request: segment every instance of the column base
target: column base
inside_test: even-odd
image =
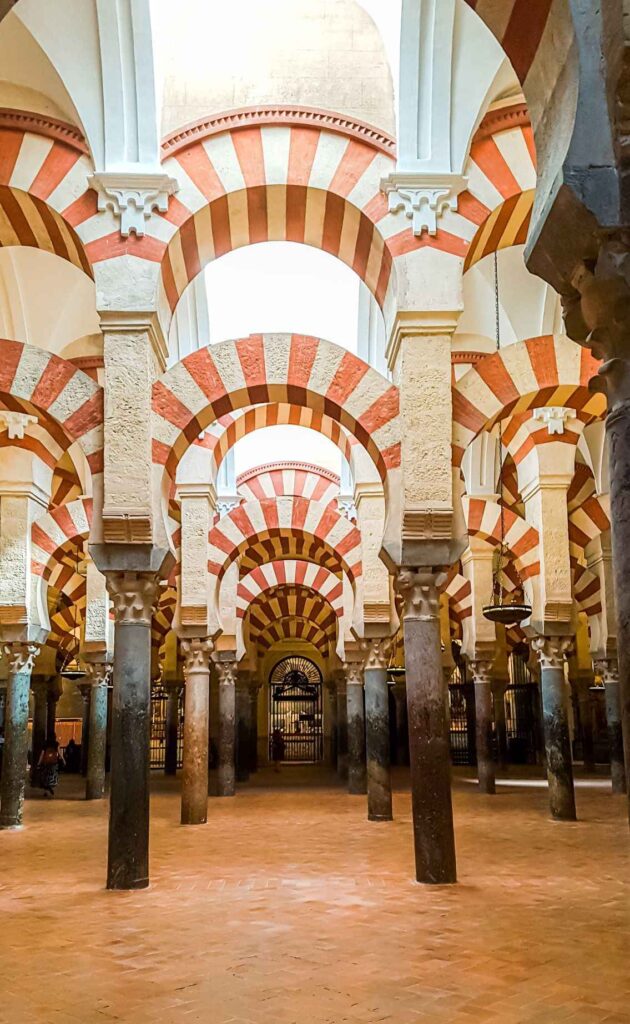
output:
[[[382,821],[393,821],[393,814],[385,815],[380,815],[368,813],[368,821],[373,821],[377,822]]]
[[[24,829],[24,825],[20,823],[21,824],[6,824],[0,823],[0,831],[20,831]]]
[[[141,879],[135,880],[125,884],[114,882],[110,882],[109,879],[105,888],[109,891],[131,891],[149,888],[149,877]]]

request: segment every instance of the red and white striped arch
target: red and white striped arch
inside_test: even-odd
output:
[[[226,341],[194,352],[164,374],[153,386],[153,461],[173,480],[178,462],[186,449],[213,421],[240,408],[276,402],[307,406],[332,418],[353,435],[369,452],[385,485],[391,473],[400,467],[399,394],[397,388],[355,355],[330,342],[308,336],[287,334],[258,334],[234,341]]]
[[[306,619],[297,619],[292,617],[274,624],[257,637],[257,645],[261,651],[270,649],[276,644],[288,640],[297,640],[313,645],[326,658],[329,654],[333,641],[322,629]]]
[[[454,614],[459,623],[472,615],[472,594],[470,581],[465,578],[459,570],[461,566],[457,564],[451,568],[444,583],[440,589],[449,596],[449,608]]]
[[[579,609],[589,617],[600,614],[602,610],[601,586],[599,577],[572,557],[573,579],[573,594]]]
[[[561,336],[547,335],[512,344],[478,362],[453,384],[453,464],[459,466],[466,448],[480,431],[509,414],[519,414],[541,406],[565,406],[594,419],[605,412],[604,396],[588,392],[588,380],[596,374],[599,363],[588,350]]]
[[[328,504],[339,496],[340,479],[337,475],[319,467],[304,463],[286,462],[279,462],[258,467],[240,475],[236,480],[237,492],[247,500],[257,500],[290,495],[301,496],[309,500]]]
[[[501,518],[503,514],[504,544],[513,557],[515,566],[523,581],[540,574],[540,563],[538,557],[539,536],[538,531],[510,509],[501,507],[497,502],[479,498],[463,496],[463,508],[469,534],[480,537],[493,545],[500,545],[502,538]]]
[[[282,586],[263,593],[248,608],[247,619],[250,629],[250,635],[254,636],[271,626],[274,622],[293,617],[309,620],[333,637],[336,636],[338,619],[329,603],[325,598],[309,589],[299,586]]]
[[[339,558],[345,572],[353,584],[361,573],[361,539],[359,531],[331,506],[297,496],[245,502],[222,517],[209,533],[209,571],[220,580],[227,568],[255,542],[282,536],[310,539],[326,543]]]
[[[259,595],[273,589],[284,586],[301,587],[321,595],[330,605],[337,617],[343,617],[343,584],[340,578],[325,568],[304,560],[286,559],[268,563],[256,568],[241,578],[237,587],[236,610],[237,618],[243,618],[250,604],[257,599]]]
[[[268,537],[256,538],[249,542],[239,557],[239,566],[242,577],[267,563],[286,560],[306,561],[326,569],[336,575],[341,575],[345,570],[343,560],[335,550],[325,541],[300,531],[292,530]]]
[[[57,557],[67,543],[80,537],[85,538],[89,536],[93,514],[93,501],[88,498],[82,498],[59,507],[45,514],[33,522],[31,529],[31,548],[32,572],[41,579],[48,580],[55,566]]]

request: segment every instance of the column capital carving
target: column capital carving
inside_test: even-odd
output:
[[[180,643],[180,647],[184,660],[184,673],[201,669],[208,670],[210,663],[210,659],[214,649],[214,643],[212,639],[208,637],[202,638],[192,638],[182,639]]]
[[[594,661],[594,669],[602,678],[604,685],[619,683],[619,675],[618,662],[616,658],[598,659]]]
[[[564,665],[565,657],[572,645],[572,638],[567,636],[536,636],[531,642],[532,649],[537,653],[540,663],[542,669],[562,669]]]
[[[377,669],[382,670],[387,668],[389,650],[391,642],[391,638],[378,637],[378,638],[365,639],[361,643],[361,649],[364,653],[364,670]]]
[[[118,624],[146,624],[150,626],[156,602],[159,585],[158,573],[145,571],[106,571],[107,589],[113,604],[115,619]]]
[[[395,171],[381,180],[380,188],[388,197],[388,209],[392,214],[402,209],[407,219],[411,221],[411,227],[414,235],[418,237],[426,230],[430,235],[436,236],[438,228],[437,220],[448,209],[458,211],[458,196],[467,186],[467,179],[460,174],[416,171]]]
[[[40,651],[40,645],[38,644],[23,642],[13,642],[3,644],[3,652],[7,660],[10,674],[32,673],[34,663]]]
[[[97,194],[99,212],[109,208],[120,221],[120,235],[126,238],[132,233],[141,238],[145,233],[145,223],[151,216],[154,210],[164,213],[168,210],[169,197],[178,191],[179,186],[177,180],[164,173],[140,173],[132,171],[122,172],[100,172],[88,177],[88,184]]]
[[[106,688],[111,684],[112,668],[112,664],[107,662],[93,662],[88,664],[88,677],[89,683],[85,684],[92,690],[100,688]]]
[[[364,681],[363,674],[363,665],[361,662],[354,661],[350,662],[344,662],[343,666],[345,674],[346,686],[356,685],[357,686],[363,686]]]
[[[219,683],[220,686],[235,686],[237,681],[238,671],[238,662],[234,660],[224,661],[215,660]]]
[[[439,618],[439,597],[437,587],[439,574],[425,569],[418,569],[405,567],[398,570],[394,582],[397,593],[401,596],[403,603],[403,617],[424,620]]]
[[[487,684],[492,686],[492,660],[488,660],[474,659],[469,661],[470,668],[473,676],[473,682],[480,685]]]

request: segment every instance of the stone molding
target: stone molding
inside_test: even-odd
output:
[[[113,604],[116,625],[144,624],[150,627],[157,601],[159,586],[159,576],[156,572],[130,571],[111,571],[106,571],[107,589]]]
[[[436,505],[432,507],[407,507],[403,510],[402,521],[402,540],[450,540],[452,533],[453,510],[451,506],[440,507]]]
[[[495,353],[472,351],[465,351],[453,351],[451,354],[451,365],[466,364],[470,364],[475,365],[487,356],[493,355]]]
[[[403,209],[406,218],[411,221],[413,235],[420,238],[425,230],[432,236],[436,236],[438,229],[438,220],[447,209],[458,211],[458,195],[467,188],[468,181],[464,176],[452,173],[414,172],[396,171],[381,180],[380,190],[388,196],[388,210],[394,214]]]
[[[34,424],[38,422],[38,417],[24,412],[5,410],[0,410],[0,423],[2,423],[7,431],[8,439],[11,440],[15,439],[22,440],[29,425]]]
[[[403,602],[403,618],[411,618],[425,621],[439,618],[439,596],[437,587],[440,575],[429,571],[405,567],[400,569],[395,577],[395,587]]]
[[[44,114],[10,108],[0,108],[0,129],[18,130],[54,139],[85,155],[89,155],[89,148],[84,137],[77,127],[71,124]]]
[[[7,660],[10,675],[31,673],[33,668],[34,663],[40,651],[40,645],[26,642],[13,642],[3,644],[3,652]]]
[[[214,648],[213,640],[207,637],[203,638],[195,638],[181,639],[180,646],[184,661],[184,670],[185,678],[190,672],[203,671],[209,671],[210,661]]]
[[[102,212],[109,209],[120,222],[120,234],[124,239],[134,233],[139,239],[145,235],[145,223],[156,210],[161,213],[167,213],[170,196],[179,190],[179,185],[175,178],[163,173],[146,173],[131,171],[121,172],[98,172],[88,177],[88,184],[98,195],[98,210]]]
[[[264,125],[294,125],[298,126],[311,125],[316,128],[328,130],[368,144],[395,159],[396,145],[394,138],[369,123],[321,108],[297,105],[262,105],[253,107],[244,107],[219,113],[210,117],[200,119],[166,136],[161,145],[163,159],[173,156],[189,146],[223,132]]]
[[[566,656],[572,646],[572,638],[568,636],[537,636],[532,639],[531,644],[532,649],[536,652],[539,658],[541,669],[559,669],[563,670]]]
[[[527,104],[523,101],[491,110],[485,115],[473,137],[472,144],[482,141],[500,132],[520,127],[527,127],[531,125]]]
[[[533,410],[533,419],[547,425],[548,435],[561,435],[565,434],[566,420],[575,418],[575,411],[571,409],[559,406],[548,406],[539,408]]]
[[[236,484],[239,486],[264,473],[281,470],[293,470],[309,472],[323,477],[336,485],[340,485],[340,477],[332,471],[326,469],[306,462],[294,461],[280,461],[263,464],[252,469],[248,470],[241,474],[236,479]]]
[[[451,339],[459,320],[461,309],[456,310],[431,310],[427,311],[407,310],[398,310],[386,347],[385,356],[389,370],[394,372],[402,339],[429,337],[447,337]]]

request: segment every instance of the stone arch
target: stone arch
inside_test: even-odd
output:
[[[259,635],[257,642],[264,649],[268,649],[283,641],[291,639],[299,640],[311,644],[325,656],[329,654],[332,641],[328,635],[319,627],[304,619],[292,617],[279,623],[275,623]]]
[[[50,628],[51,622],[48,611],[47,596],[48,586],[54,571],[59,564],[58,559],[65,546],[70,542],[89,537],[93,519],[93,502],[91,498],[81,498],[46,513],[33,522],[31,529],[31,589],[30,593],[31,605],[30,612],[33,621],[41,623],[44,628]],[[79,596],[86,594],[84,588],[80,591],[80,584],[86,582],[77,578],[73,568],[69,568],[61,577],[58,572],[58,581],[61,590],[74,580],[73,587]]]
[[[288,585],[301,586],[319,594],[328,601],[337,618],[343,616],[343,584],[340,578],[326,568],[307,561],[286,559],[267,563],[251,571],[240,579],[237,587],[236,610],[237,618],[243,618],[250,604],[257,599],[259,595],[275,588]]]
[[[540,564],[538,557],[539,536],[538,531],[510,509],[502,507],[496,502],[480,498],[464,496],[463,505],[468,532],[497,547],[501,542],[501,518],[503,517],[505,546],[511,554],[520,577],[522,581],[540,574]]]
[[[237,477],[237,491],[247,500],[261,500],[265,498],[295,495],[327,504],[335,500],[339,493],[340,478],[332,472],[310,464],[297,462],[278,462],[263,465],[247,471]]]

